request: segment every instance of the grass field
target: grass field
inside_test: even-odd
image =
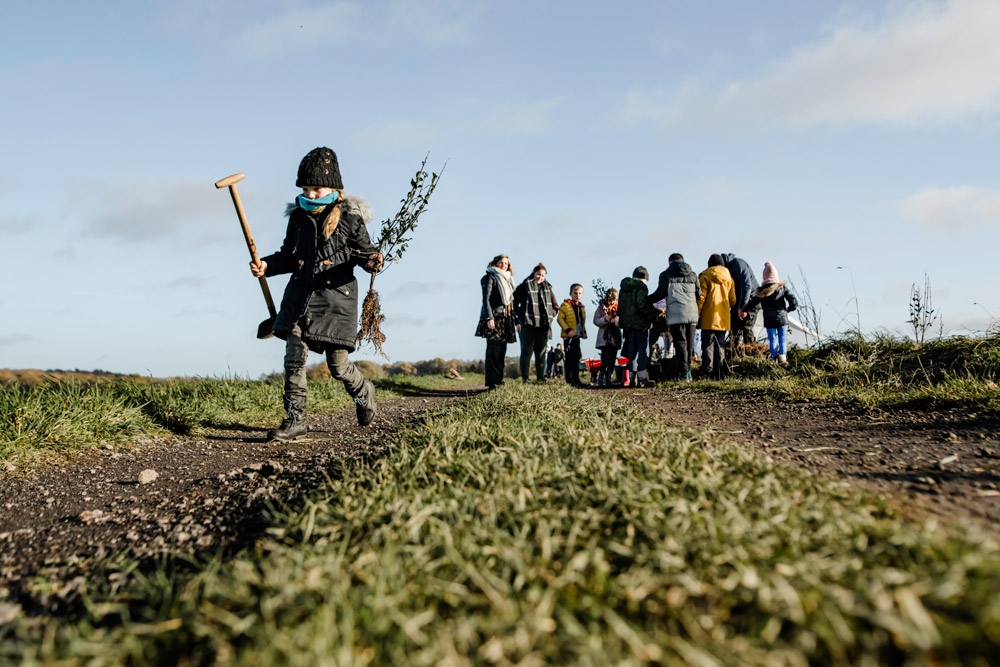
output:
[[[182,435],[202,434],[234,426],[274,426],[282,419],[282,381],[278,379],[259,381],[244,379],[182,379],[162,381],[120,377],[90,381],[71,380],[43,382],[29,386],[18,384],[0,384],[0,463],[24,464],[64,459],[75,452],[103,445],[127,446],[132,440],[173,434]],[[379,400],[411,394],[422,388],[443,388],[456,386],[456,381],[439,376],[398,376],[394,378],[374,380]],[[351,400],[339,382],[325,379],[309,381],[309,411],[329,412],[349,404]],[[482,376],[469,375],[467,382],[482,382]]]
[[[149,568],[120,555],[90,585],[85,605],[74,618],[18,619],[0,628],[0,662],[170,663],[394,665],[688,664],[703,665],[913,664],[989,665],[1000,652],[1000,549],[988,539],[911,523],[851,488],[784,467],[707,432],[674,428],[631,407],[612,406],[605,395],[551,384],[506,386],[436,415],[376,457],[346,462],[328,471],[329,483],[297,507],[275,508],[268,536],[249,549],[201,561],[179,557]]]

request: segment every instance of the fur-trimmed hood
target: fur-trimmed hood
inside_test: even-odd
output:
[[[787,284],[784,282],[777,282],[773,283],[769,283],[761,286],[756,289],[755,294],[758,298],[765,298],[773,294],[779,287],[783,287]]]
[[[340,203],[343,213],[352,214],[358,216],[366,224],[374,218],[373,210],[371,204],[363,197],[349,193],[344,191]],[[297,201],[287,204],[284,216],[289,217],[293,211],[299,207]]]

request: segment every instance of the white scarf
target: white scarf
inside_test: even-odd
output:
[[[492,275],[500,290],[502,301],[502,305],[510,305],[512,302],[512,296],[514,288],[513,280],[509,272],[505,270],[500,270],[494,266],[487,267],[487,273]]]

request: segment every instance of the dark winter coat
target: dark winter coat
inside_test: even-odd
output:
[[[647,299],[654,304],[664,298],[666,302],[666,321],[668,325],[697,323],[699,314],[697,302],[700,296],[700,289],[698,276],[686,262],[677,260],[670,263],[667,269],[659,275],[658,287]]]
[[[626,277],[621,280],[618,298],[618,307],[619,325],[623,331],[628,330],[647,330],[660,312],[648,301],[648,289],[646,283],[636,278]]]
[[[303,341],[314,351],[321,352],[329,344],[355,350],[358,318],[358,285],[353,272],[355,266],[365,266],[370,255],[378,251],[371,241],[365,225],[372,217],[370,204],[362,198],[348,195],[340,203],[327,207],[316,216],[291,203],[287,209],[288,223],[284,241],[277,252],[261,259],[267,263],[266,276],[292,273],[284,293],[274,327],[275,336],[285,339],[297,323],[301,328]],[[340,221],[328,239],[322,232],[327,219],[338,206],[341,210]]]
[[[547,337],[551,339],[551,327],[552,319],[559,306],[552,292],[552,285],[546,280],[536,287],[533,279],[530,275],[516,287],[513,294],[514,315],[518,324],[522,326],[531,325],[527,318],[527,313],[532,307],[531,303],[537,299],[541,302],[536,305],[543,321],[536,325],[547,330]]]
[[[746,304],[758,288],[759,284],[751,268],[747,262],[731,253],[724,253],[722,256],[726,267],[729,271],[733,280],[736,294],[736,305],[733,310],[741,308],[745,311],[752,310],[752,308],[747,308]]]
[[[754,308],[758,304],[762,305],[764,328],[778,328],[788,324],[788,312],[794,311],[797,307],[797,299],[786,287],[786,282],[779,282],[764,285],[759,287],[744,309],[746,311]]]
[[[482,296],[481,318],[490,319],[495,319],[506,316],[512,315],[512,303],[509,307],[504,305],[500,288],[497,284],[497,279],[488,272],[481,278]]]

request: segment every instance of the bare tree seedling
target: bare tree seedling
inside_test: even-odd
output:
[[[938,315],[934,309],[932,303],[931,281],[925,272],[923,293],[915,282],[911,286],[909,308],[909,321],[914,333],[914,339],[918,346],[922,346],[925,340],[926,334],[938,319]]]

